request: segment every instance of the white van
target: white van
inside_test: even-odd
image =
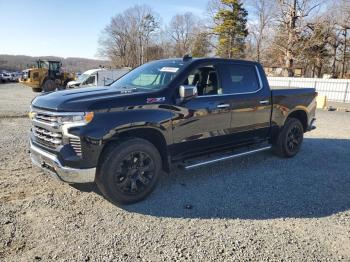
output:
[[[131,70],[128,68],[125,68],[121,69],[92,69],[85,72],[78,77],[77,80],[72,81],[68,82],[66,88],[75,88],[79,87],[96,86],[105,86],[110,84],[121,77],[122,76],[129,72]]]

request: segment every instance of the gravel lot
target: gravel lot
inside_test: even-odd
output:
[[[20,116],[24,115],[34,94],[28,89],[15,84],[0,85],[0,261],[46,261],[50,260],[67,261],[214,261],[253,261],[350,261],[350,113],[317,111],[318,129],[307,134],[301,151],[294,159],[280,159],[268,152],[224,162],[190,171],[181,171],[163,177],[160,184],[153,194],[143,202],[123,208],[116,207],[104,199],[92,184],[77,189],[45,176],[31,166],[27,150],[27,136],[30,124],[28,119]]]
[[[31,101],[38,93],[34,93],[30,87],[25,87],[20,84],[0,84],[0,102],[1,100],[0,107],[0,118],[9,117],[15,117],[24,116],[27,111],[29,110],[29,106]]]

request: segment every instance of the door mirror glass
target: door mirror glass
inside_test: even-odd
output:
[[[197,87],[192,85],[181,85],[179,89],[179,94],[181,99],[185,100],[190,99],[196,96],[197,96]]]

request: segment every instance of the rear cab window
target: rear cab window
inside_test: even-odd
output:
[[[231,64],[222,64],[221,66],[223,74],[222,85],[222,94],[233,94],[252,93],[257,92],[260,88],[260,84],[257,73],[255,65],[246,65],[230,63]]]

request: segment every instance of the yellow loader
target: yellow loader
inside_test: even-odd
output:
[[[64,89],[69,81],[74,80],[74,74],[63,72],[62,68],[62,64],[60,61],[48,60],[37,60],[37,67],[25,70],[25,74],[19,79],[19,82],[27,86],[31,87],[34,92],[42,92],[40,91],[49,92],[54,91],[58,89]]]

